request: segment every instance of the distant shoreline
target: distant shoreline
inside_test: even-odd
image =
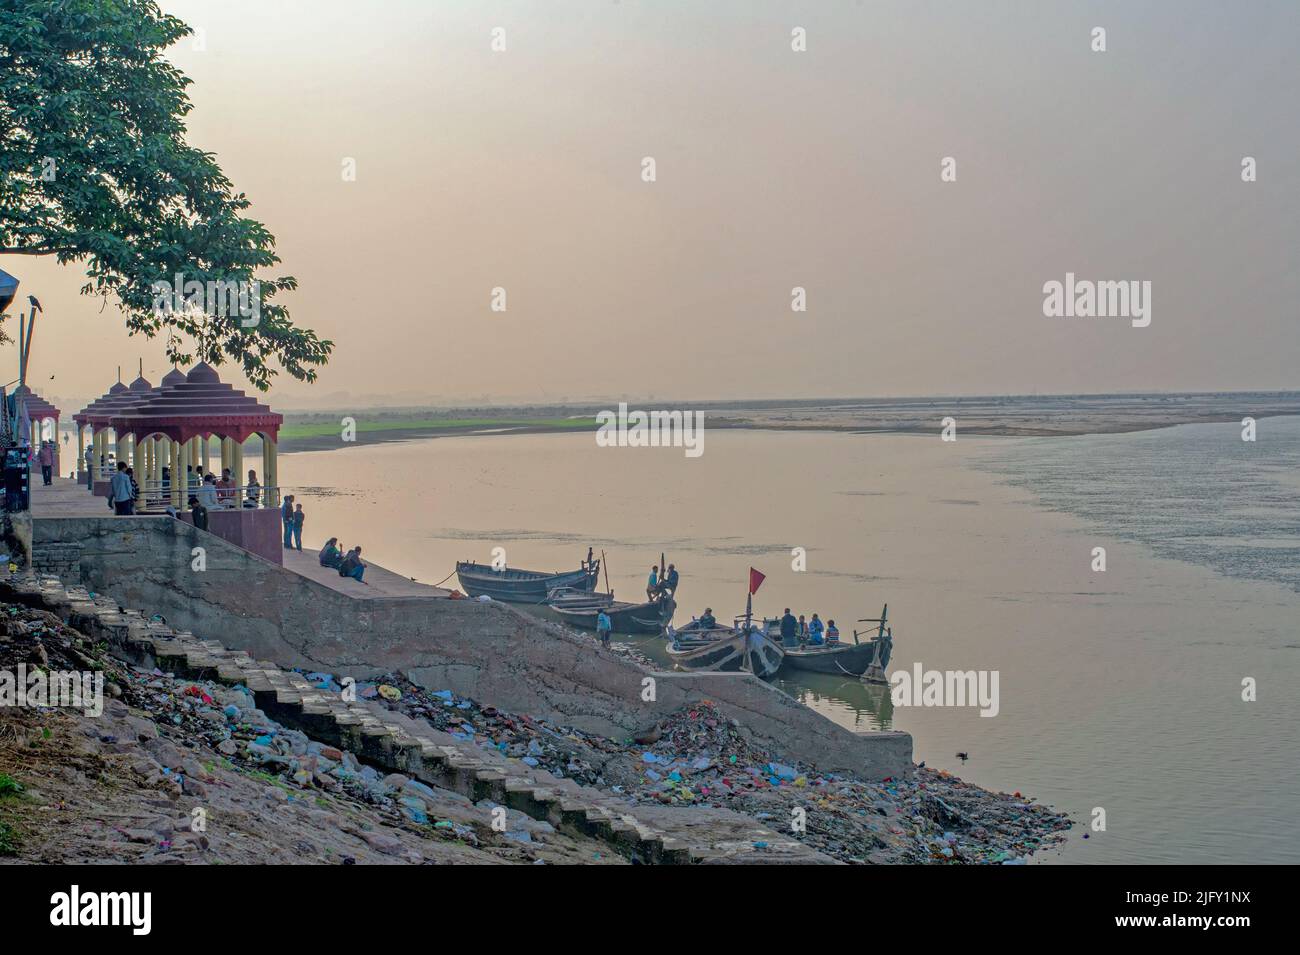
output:
[[[966,416],[964,409],[953,408],[959,435],[1026,438],[1132,433],[1198,423],[1236,423],[1248,415],[1258,420],[1270,417],[1300,415],[1300,397],[1292,407],[1274,407],[1245,411],[1199,409],[1161,415],[1085,414],[1078,416],[1047,415],[1037,418],[1021,413],[1011,413],[1002,418],[978,413]],[[364,418],[358,422],[354,441],[343,443],[340,432],[282,437],[278,453],[290,454],[440,437],[475,437],[595,432],[595,422],[556,424],[539,418],[537,425],[516,420],[463,426],[425,423],[404,428],[386,420],[381,427],[367,428]],[[900,421],[872,420],[869,415],[853,420],[779,420],[765,413],[741,416],[705,416],[710,430],[782,431],[800,433],[889,434],[933,435],[940,432],[944,415],[925,417],[907,415]]]

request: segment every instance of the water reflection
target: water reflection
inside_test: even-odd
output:
[[[894,708],[888,686],[872,685],[838,676],[801,671],[778,674],[772,684],[797,700],[852,731],[863,732],[892,729]]]

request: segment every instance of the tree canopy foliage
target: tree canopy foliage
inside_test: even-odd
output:
[[[153,0],[0,0],[0,255],[55,256],[60,263],[84,263],[87,280],[81,291],[116,302],[131,332],[165,336],[171,361],[238,362],[252,385],[265,390],[279,367],[296,379],[312,381],[334,345],[295,325],[274,295],[297,287],[292,276],[266,278],[257,273],[279,263],[273,236],[262,223],[244,215],[250,201],[228,181],[213,155],[186,144],[184,118],[193,107],[185,91],[191,81],[164,58],[164,51],[193,31],[183,22],[162,12]],[[154,282],[173,282],[179,272],[187,281],[260,284],[260,317],[250,328],[238,313],[157,309]]]

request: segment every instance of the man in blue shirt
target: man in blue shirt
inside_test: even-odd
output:
[[[679,576],[674,564],[669,564],[664,579],[659,588],[660,592],[665,592],[675,594],[678,586]]]
[[[120,460],[117,464],[117,470],[112,477],[110,484],[110,495],[109,499],[116,515],[133,515],[133,501],[134,497],[131,478],[127,473],[127,464]]]
[[[612,627],[612,621],[603,608],[598,612],[597,621],[597,634],[603,647],[608,648],[609,644]]]
[[[284,498],[281,510],[283,526],[283,546],[288,549],[293,549],[292,537],[293,527],[293,518],[294,510],[293,505],[294,499],[294,495],[288,495]]]
[[[819,618],[818,614],[814,613],[811,620],[808,625],[809,639],[810,644],[816,646],[820,646],[824,644],[823,634],[824,630],[824,624]]]

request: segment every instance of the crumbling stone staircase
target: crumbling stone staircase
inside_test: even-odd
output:
[[[107,641],[115,656],[193,679],[245,685],[253,694],[256,705],[271,718],[327,744],[351,751],[357,758],[387,772],[403,773],[429,785],[461,793],[475,801],[490,800],[566,830],[597,838],[636,862],[655,864],[728,863],[825,864],[834,860],[761,826],[757,821],[729,812],[687,808],[629,807],[611,796],[434,731],[385,719],[367,703],[345,701],[338,695],[318,690],[298,674],[182,630],[177,631],[134,610],[122,610],[111,597],[90,594],[83,586],[65,587],[57,577],[12,576],[0,582],[9,599],[51,611],[84,634]],[[726,816],[726,825],[712,825],[711,811]],[[688,838],[679,838],[667,831],[681,828]]]

